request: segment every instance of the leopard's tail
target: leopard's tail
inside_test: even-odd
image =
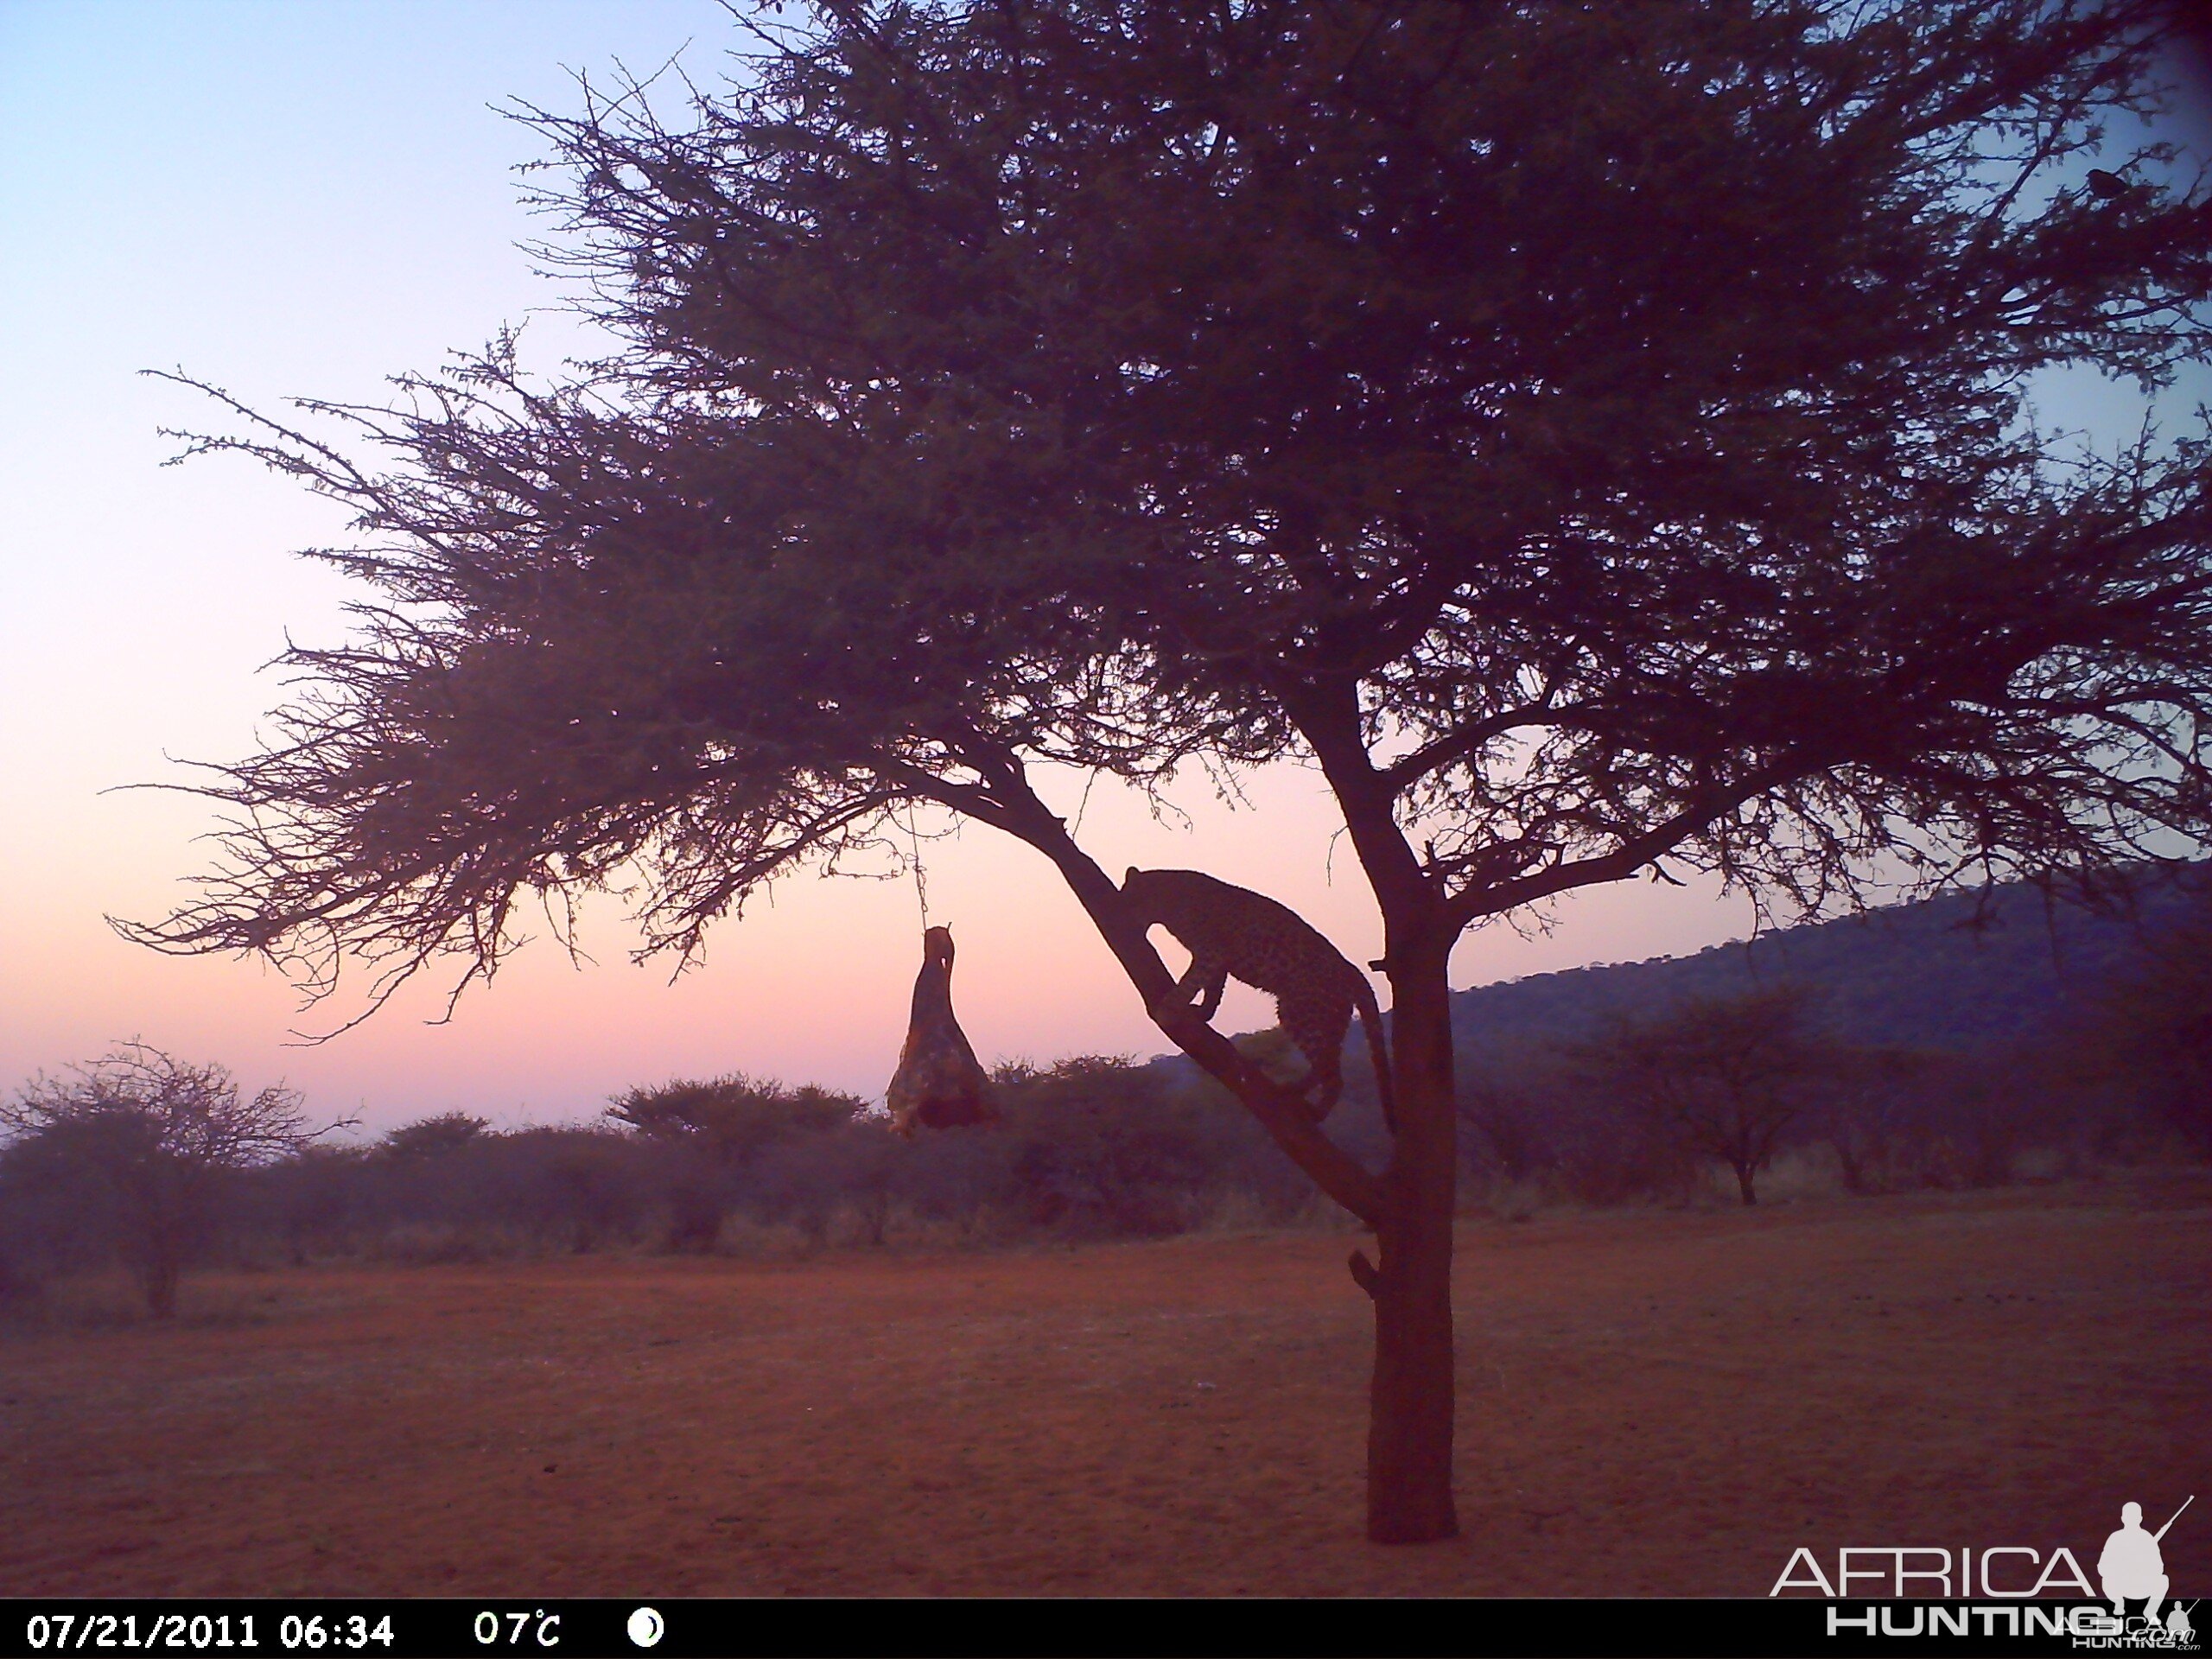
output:
[[[1395,1117],[1390,1060],[1379,1004],[1372,988],[1363,979],[1359,980],[1356,992],[1356,1003],[1375,1071],[1378,1098],[1387,1127],[1395,1135]]]

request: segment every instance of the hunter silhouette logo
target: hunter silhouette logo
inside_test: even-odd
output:
[[[2170,1588],[2160,1547],[2164,1535],[2194,1500],[2193,1493],[2155,1535],[2143,1530],[2141,1504],[2130,1501],[2121,1509],[2121,1527],[2109,1535],[2099,1560],[2098,1571],[2103,1593],[2110,1599],[2113,1614],[2123,1615],[2126,1600],[2143,1599],[2145,1624],[2158,1624],[2159,1608]]]

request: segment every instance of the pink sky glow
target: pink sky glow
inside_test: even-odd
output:
[[[471,1109],[506,1123],[586,1117],[626,1084],[735,1069],[879,1094],[895,1061],[919,943],[911,883],[792,878],[717,930],[704,962],[671,987],[668,964],[632,968],[619,905],[594,903],[582,941],[597,960],[578,969],[545,937],[436,1027],[437,996],[410,994],[363,1027],[319,1047],[286,1047],[291,1030],[325,1031],[359,1008],[352,1000],[301,1013],[292,988],[259,963],[165,957],[119,941],[101,918],[162,914],[207,861],[210,810],[188,797],[114,787],[186,777],[167,757],[237,759],[282,691],[265,664],[286,640],[339,638],[346,584],[289,550],[346,539],[340,513],[238,460],[162,467],[176,447],[156,429],[221,423],[192,396],[135,372],[180,365],[268,409],[293,393],[373,402],[387,373],[426,367],[525,318],[525,359],[545,371],[591,346],[512,244],[543,231],[516,206],[512,166],[537,154],[532,137],[486,108],[512,96],[568,109],[575,95],[563,67],[651,68],[680,50],[696,77],[712,79],[728,25],[711,0],[480,0],[466,6],[0,0],[0,1089],[138,1037],[191,1059],[223,1061],[250,1087],[285,1077],[325,1116],[359,1114],[372,1131],[435,1110]],[[983,1058],[1157,1051],[1164,1045],[1057,877],[1030,851],[974,825],[927,849],[932,912],[957,938],[957,1006]],[[1141,802],[1102,782],[1084,809],[1081,837],[1104,865],[1197,866],[1283,898],[1362,961],[1380,944],[1370,903],[1332,811],[1314,775],[1287,766],[1250,779],[1244,808],[1230,810],[1196,777],[1176,797],[1188,821],[1155,822]],[[1562,902],[1545,938],[1495,927],[1468,936],[1454,962],[1457,984],[1690,950],[1747,931],[1747,903],[1641,880]],[[2133,393],[2092,382],[2060,388],[2081,424],[2123,421]],[[1233,990],[1222,1020],[1232,1030],[1268,1022],[1263,999]],[[1063,776],[1049,788],[1072,816],[1083,780]]]

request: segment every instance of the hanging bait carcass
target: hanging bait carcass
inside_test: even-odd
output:
[[[915,983],[909,1029],[896,1073],[887,1087],[887,1102],[894,1129],[910,1138],[917,1127],[938,1128],[995,1121],[999,1116],[990,1100],[990,1083],[954,1015],[950,988],[955,947],[949,927],[928,926],[924,934],[924,961]]]

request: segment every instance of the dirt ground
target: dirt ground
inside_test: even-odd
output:
[[[1465,1225],[1459,1262],[1461,1540],[1411,1550],[1373,1548],[1360,1536],[1368,1313],[1341,1264],[1353,1237],[1297,1232],[989,1255],[834,1255],[797,1263],[607,1258],[470,1268],[304,1270],[206,1277],[189,1285],[181,1324],[0,1333],[0,1594],[992,1593],[1764,1595],[1801,1542],[1832,1563],[1839,1545],[2069,1546],[2089,1567],[2124,1499],[2140,1500],[2153,1526],[2193,1491],[2200,1499],[2164,1545],[2177,1595],[2212,1591],[2212,1180],[2198,1175],[1945,1196],[1808,1201],[1749,1212],[1620,1212]]]

